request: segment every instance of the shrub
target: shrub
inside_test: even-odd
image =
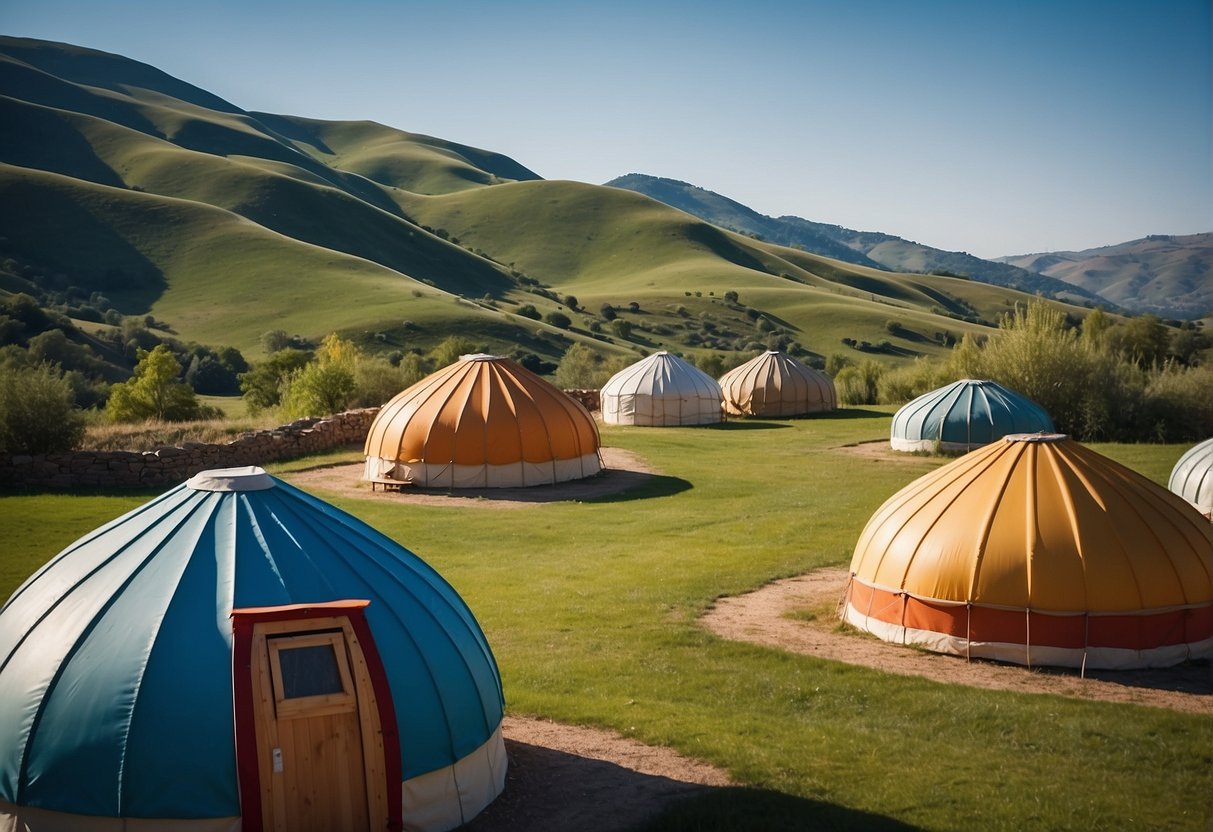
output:
[[[41,454],[70,450],[78,446],[84,434],[85,424],[83,413],[75,407],[72,386],[59,370],[47,363],[32,367],[0,366],[0,452],[7,454]]]
[[[604,303],[600,308],[600,316],[606,320],[610,321],[615,319],[618,316],[614,306],[608,303]]]
[[[551,325],[561,329],[567,329],[571,326],[572,322],[569,316],[557,311],[553,311],[544,316],[544,320]]]
[[[539,320],[543,317],[533,304],[526,303],[520,306],[515,314],[534,320]]]

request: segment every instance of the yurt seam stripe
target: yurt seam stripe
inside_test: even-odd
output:
[[[80,630],[47,684],[34,715],[25,734],[25,744],[18,770],[16,804],[25,803],[25,792],[28,786],[27,769],[30,755],[43,717],[59,681],[83,645],[95,629],[100,620],[117,602],[121,589],[129,586],[166,543],[171,535],[165,535],[130,573],[117,589],[95,612],[85,627]],[[126,547],[98,565],[70,588],[62,592],[56,601],[38,620],[43,620],[66,600],[68,596],[84,584],[105,566],[113,562]],[[187,504],[185,514],[171,530],[179,529],[198,509],[198,505],[191,506]]]

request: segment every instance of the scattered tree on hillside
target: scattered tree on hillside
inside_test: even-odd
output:
[[[615,320],[617,316],[617,313],[613,305],[604,302],[600,308],[600,316],[604,319],[610,321]]]
[[[544,316],[544,320],[551,325],[561,329],[568,329],[572,324],[572,320],[565,314],[557,311],[553,311]]]
[[[534,320],[539,320],[543,317],[533,304],[527,303],[520,306],[515,314]]]

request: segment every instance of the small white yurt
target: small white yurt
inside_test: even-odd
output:
[[[1193,446],[1178,460],[1171,473],[1168,483],[1169,490],[1187,500],[1206,516],[1213,515],[1213,437]]]
[[[719,380],[724,396],[725,409],[729,415],[779,417],[788,417],[833,410],[837,408],[835,387],[831,379],[826,375],[777,350],[769,350],[723,375]]]
[[[609,424],[648,426],[676,426],[714,424],[723,421],[723,394],[717,381],[688,362],[665,351],[660,351],[616,373],[600,390],[602,422]]]

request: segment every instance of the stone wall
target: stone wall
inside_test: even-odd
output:
[[[34,456],[26,455],[0,457],[0,487],[74,488],[83,487],[130,488],[172,486],[180,483],[202,470],[269,463],[286,460],[345,446],[362,445],[378,408],[349,411],[320,419],[303,419],[277,428],[247,433],[226,444],[190,443],[143,452],[107,451],[79,451]]]

